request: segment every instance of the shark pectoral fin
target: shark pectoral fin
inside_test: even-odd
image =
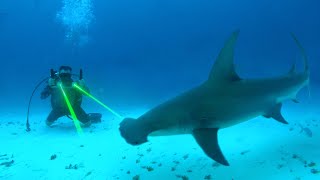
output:
[[[264,115],[263,116],[267,118],[272,118],[284,124],[288,124],[288,123],[283,117],[281,113],[281,109],[282,105],[283,104],[279,103],[277,104],[272,108]]]
[[[218,143],[218,135],[217,137],[218,129],[216,128],[201,128],[199,129],[194,129],[193,131],[193,135],[197,142],[205,153],[206,154],[211,158],[221,164],[226,165],[224,166],[229,166],[229,164],[222,153]]]

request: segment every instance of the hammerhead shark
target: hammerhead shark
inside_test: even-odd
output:
[[[270,78],[258,79],[242,79],[236,73],[234,65],[234,48],[239,34],[239,30],[233,32],[230,38],[226,41],[224,46],[221,50],[212,68],[208,79],[198,86],[175,97],[155,107],[136,119],[132,118],[125,118],[120,124],[119,130],[122,137],[131,145],[138,145],[148,142],[148,136],[161,136],[183,134],[191,134],[207,156],[219,163],[226,166],[230,165],[224,156],[218,144],[218,130],[238,124],[259,116],[263,116],[267,118],[272,118],[281,123],[288,124],[281,113],[282,102],[286,100],[292,100],[297,103],[296,97],[297,93],[305,86],[309,84],[309,68],[306,53],[294,34],[291,34],[294,40],[302,54],[304,61],[304,70],[298,72],[294,64],[290,71],[283,76]]]

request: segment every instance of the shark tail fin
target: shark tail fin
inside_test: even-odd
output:
[[[302,55],[304,62],[304,72],[309,73],[309,67],[308,58],[306,54],[305,50],[297,38],[294,33],[291,33],[291,35],[298,47]]]
[[[144,143],[148,141],[147,138],[147,137],[150,132],[146,126],[135,119],[131,118],[126,118],[120,123],[120,127],[119,128],[121,136],[126,140],[126,142],[132,145],[139,145]]]
[[[302,55],[304,62],[304,73],[308,74],[308,77],[310,72],[309,68],[309,64],[307,55],[305,50],[299,41],[294,33],[291,33],[291,35],[298,47]],[[310,81],[308,78],[307,90],[308,88],[308,95],[309,99],[311,98],[310,85]]]
[[[308,94],[308,100],[312,99],[311,98],[310,84],[310,81],[309,81],[307,86]]]

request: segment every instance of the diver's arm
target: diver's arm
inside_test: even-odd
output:
[[[47,85],[43,90],[41,93],[41,99],[45,99],[51,95],[51,89],[49,85]]]
[[[82,89],[88,93],[90,93],[90,91],[84,80],[85,79],[80,79],[82,80],[78,80],[77,83]]]
[[[51,95],[52,89],[53,88],[57,87],[56,86],[55,79],[51,78],[49,78],[48,82],[46,83],[48,83],[41,93],[41,99],[45,99]]]

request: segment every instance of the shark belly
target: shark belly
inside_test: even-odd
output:
[[[149,136],[166,136],[184,134],[190,134],[194,128],[192,120],[189,115],[188,111],[185,111],[185,109],[178,108],[174,108],[174,110],[169,107],[170,109],[170,113],[166,114],[159,113],[158,118],[154,118],[158,120],[153,122],[153,126],[155,127],[157,126],[156,130],[149,134]]]
[[[181,127],[175,126],[177,127],[172,127],[165,129],[158,130],[153,132],[150,134],[148,135],[151,136],[169,136],[174,135],[191,134],[193,130],[193,128],[191,127],[187,128]]]
[[[275,105],[276,104],[272,102],[274,101],[270,101],[266,98],[263,98],[259,100],[255,98],[248,98],[244,99],[239,101],[241,102],[231,104],[229,105],[227,104],[222,108],[226,110],[217,112],[217,114],[216,118],[211,121],[209,127],[212,128],[226,128],[249,120],[265,114],[266,111],[271,107]]]
[[[166,136],[184,134],[191,134],[194,129],[205,128],[219,128],[217,129],[225,128],[241,123],[259,116],[264,114],[266,110],[275,104],[267,98],[262,98],[258,102],[256,98],[250,98],[240,98],[232,100],[225,101],[217,103],[194,104],[194,107],[181,107],[179,113],[173,116],[171,113],[168,118],[164,118],[162,114],[160,118],[154,118],[159,120],[153,123],[156,124],[161,124],[162,126],[148,135],[153,136]],[[231,103],[223,103],[225,102],[233,102]]]

